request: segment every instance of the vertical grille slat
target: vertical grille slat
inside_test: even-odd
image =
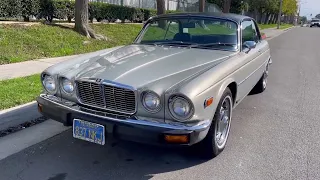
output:
[[[99,84],[94,82],[82,81],[76,81],[77,87],[78,97],[83,104],[96,107],[105,109],[117,112],[124,113],[133,114],[136,109],[136,98],[135,93],[133,90],[125,88],[113,86],[108,84]]]

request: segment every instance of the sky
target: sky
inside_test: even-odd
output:
[[[300,16],[305,16],[309,19],[310,19],[317,15],[318,14],[320,14],[320,0],[300,0],[301,7],[300,12],[301,10]],[[312,16],[309,15],[313,14],[312,15]]]

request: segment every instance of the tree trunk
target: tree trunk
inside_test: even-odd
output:
[[[165,14],[165,1],[163,0],[156,0],[157,4],[157,15]],[[166,21],[164,20],[160,20],[159,23],[159,27],[163,29],[167,28],[166,27]]]
[[[29,16],[23,16],[24,22],[29,22],[30,21]]]
[[[267,13],[265,19],[264,24],[268,24],[270,17],[271,14],[269,13]]]
[[[180,0],[177,0],[177,5],[176,10],[180,10]]]
[[[100,39],[104,39],[106,38],[100,35],[96,35],[93,29],[89,26],[88,19],[88,0],[76,0],[75,5],[75,30],[79,33],[89,38]]]
[[[163,0],[156,0],[157,2],[157,15],[165,14],[165,1]]]
[[[254,18],[257,22],[258,18],[258,9],[256,7],[254,10]]]
[[[204,12],[205,10],[205,0],[199,0],[199,12]]]
[[[223,0],[223,13],[229,13],[230,11],[231,0]]]
[[[278,19],[278,15],[277,13],[274,17],[273,24],[276,24]]]
[[[262,9],[259,9],[258,14],[258,19],[257,20],[260,25],[262,22],[262,18],[263,14]]]
[[[271,14],[270,18],[268,22],[268,24],[271,24],[274,18],[274,14]]]

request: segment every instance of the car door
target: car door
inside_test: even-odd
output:
[[[242,46],[246,42],[255,42],[256,46],[250,50],[246,47],[242,47],[242,51],[239,56],[242,60],[242,66],[239,71],[238,80],[239,78],[238,87],[238,96],[237,101],[242,100],[252,89],[261,77],[263,73],[263,69],[262,67],[264,60],[264,56],[261,55],[266,51],[266,42],[262,39],[258,28],[253,20],[249,19],[242,22],[241,30],[241,34]]]

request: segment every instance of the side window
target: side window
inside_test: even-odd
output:
[[[255,24],[253,24],[255,23],[251,20],[247,21],[243,21],[242,26],[242,43],[248,41],[254,41],[258,43],[259,39]]]

